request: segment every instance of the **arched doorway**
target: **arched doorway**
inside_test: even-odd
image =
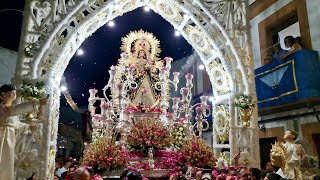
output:
[[[59,101],[60,93],[59,86],[61,78],[71,58],[84,40],[107,22],[127,12],[142,6],[148,6],[173,25],[175,29],[180,31],[182,35],[196,51],[203,63],[210,79],[215,99],[212,104],[213,108],[213,132],[214,148],[216,153],[225,148],[230,149],[231,156],[238,153],[239,144],[246,144],[241,148],[247,148],[247,156],[251,157],[250,162],[253,166],[259,166],[259,154],[257,116],[257,110],[255,109],[252,117],[254,120],[248,128],[242,127],[239,121],[238,111],[233,105],[235,96],[240,93],[248,94],[255,98],[253,67],[250,57],[250,50],[246,12],[248,4],[244,1],[228,0],[216,2],[212,0],[201,1],[197,0],[140,0],[136,1],[128,0],[120,1],[116,0],[74,1],[76,0],[47,2],[33,0],[27,2],[24,14],[24,22],[15,77],[12,82],[20,85],[23,79],[42,80],[46,82],[46,90],[50,97],[50,102],[47,108],[46,116],[48,120],[44,126],[43,147],[41,147],[41,157],[43,161],[39,167],[41,173],[40,177],[49,177],[54,167],[54,159],[57,134],[59,111]],[[226,145],[220,138],[225,137]]]

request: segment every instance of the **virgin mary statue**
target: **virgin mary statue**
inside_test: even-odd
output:
[[[133,77],[135,82],[137,82],[137,87],[132,90],[129,90],[130,106],[147,106],[149,107],[156,106],[159,101],[160,94],[156,86],[156,82],[159,82],[159,70],[163,67],[163,63],[158,56],[161,51],[159,46],[160,42],[150,33],[141,30],[135,31],[129,33],[126,37],[122,38],[122,42],[121,51],[128,55],[124,62],[126,67],[132,70]],[[129,77],[125,74],[121,74],[121,79]]]

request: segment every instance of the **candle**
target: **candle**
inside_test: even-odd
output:
[[[173,97],[172,99],[173,105],[172,106],[173,110],[177,110],[179,106],[180,97]]]
[[[185,102],[186,102],[187,98],[187,96],[189,92],[188,88],[184,87],[185,88],[181,88],[180,93],[182,96],[182,101]]]
[[[97,89],[93,88],[94,89],[89,89],[90,96],[89,99],[94,99],[96,95],[96,93],[99,91]]]
[[[203,106],[207,106],[207,104],[208,96],[202,96],[200,97],[201,103]]]
[[[133,74],[135,67],[134,66],[130,66],[128,69],[128,79],[131,80],[133,79]]]
[[[193,75],[189,73],[188,72],[185,76],[186,80],[186,87],[191,88],[193,87],[193,82],[192,84],[193,76]]]
[[[122,52],[121,57],[122,62],[125,62],[127,60],[128,56],[128,54],[127,53],[123,53]]]
[[[170,72],[171,66],[171,62],[174,60],[170,57],[167,57],[163,59],[166,61],[166,67]]]
[[[160,69],[159,76],[160,80],[164,80],[167,72],[167,68],[165,67],[164,67]]]
[[[110,67],[110,68],[112,75],[115,75],[116,73],[117,67],[113,65]]]
[[[174,84],[178,84],[179,82],[179,77],[180,73],[178,72],[173,72],[173,77],[174,75],[173,82]]]

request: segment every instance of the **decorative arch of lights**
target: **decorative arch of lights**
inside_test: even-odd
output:
[[[56,148],[56,144],[59,114],[60,91],[59,86],[61,78],[71,58],[84,40],[109,21],[139,7],[148,6],[173,25],[192,46],[200,57],[210,78],[214,97],[212,104],[213,110],[213,147],[217,156],[222,148],[230,149],[230,155],[238,154],[238,149],[242,148],[245,160],[254,166],[259,166],[260,162],[259,154],[258,135],[257,110],[255,109],[252,118],[254,119],[250,127],[244,128],[239,121],[238,110],[232,105],[236,94],[243,93],[256,97],[254,85],[254,77],[249,44],[247,11],[248,5],[246,0],[111,0],[64,0],[60,1],[52,0],[43,1],[37,0],[26,1],[23,26],[15,78],[11,81],[18,85],[25,79],[37,81],[41,80],[46,82],[46,91],[51,96],[46,112],[47,121],[44,125],[43,134],[43,146],[39,148],[42,161],[39,165],[40,177],[50,177],[54,167],[54,159]]]

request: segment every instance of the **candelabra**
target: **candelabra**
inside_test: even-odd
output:
[[[167,118],[167,110],[169,106],[168,98],[170,89],[169,86],[169,85],[171,82],[174,86],[176,92],[177,90],[179,81],[179,77],[180,73],[178,72],[174,72],[173,75],[174,77],[172,82],[169,78],[169,74],[171,69],[171,66],[172,58],[167,57],[163,59],[166,61],[166,66],[160,69],[159,74],[159,82],[156,82],[155,86],[157,90],[161,92],[160,111],[161,109],[162,115],[161,113],[160,119],[167,125],[169,125],[173,122],[168,120],[171,120]]]
[[[186,87],[180,88],[181,100],[180,97],[173,97],[172,100],[172,107],[173,113],[170,117],[174,120],[184,118],[187,122],[190,131],[193,131],[194,135],[196,133],[194,132],[199,132],[198,136],[202,136],[202,132],[208,130],[209,126],[209,125],[205,118],[210,116],[210,106],[207,104],[208,96],[201,96],[200,98],[201,102],[193,105],[191,105],[192,97],[192,90],[191,92],[193,85],[192,81],[193,79],[193,75],[189,73],[185,75],[186,81]],[[194,108],[196,110],[196,114],[195,118],[196,122],[194,125],[191,125],[193,110]],[[184,114],[184,117],[181,116]]]
[[[91,112],[93,123],[96,128],[100,129],[106,133],[110,134],[114,128],[125,129],[131,121],[127,121],[124,116],[124,111],[128,106],[129,102],[129,98],[127,92],[130,89],[136,89],[138,84],[134,81],[133,74],[134,67],[126,67],[125,62],[128,57],[127,53],[122,53],[119,62],[119,66],[111,66],[109,73],[110,78],[107,84],[103,89],[104,98],[100,98],[96,96],[97,90],[95,89],[90,89],[89,91],[90,95],[89,100],[89,104],[88,108]],[[101,114],[96,114],[94,105],[96,101],[100,101]],[[108,97],[106,92],[109,88],[111,92],[111,99]],[[125,80],[122,79],[123,74],[127,75]]]
[[[127,110],[130,106],[131,99],[130,98],[130,91],[138,89],[138,84],[135,80],[134,75],[136,66],[127,66],[125,62],[128,60],[128,54],[122,52],[120,61],[117,66],[111,66],[109,72],[110,78],[107,84],[103,89],[104,98],[100,98],[96,96],[98,90],[94,89],[90,89],[89,105],[88,107],[91,112],[94,127],[103,131],[102,135],[111,135],[110,132],[115,132],[114,129],[119,130],[116,132],[121,132],[123,136],[130,131],[133,124],[126,114],[128,114]],[[185,119],[188,125],[188,129],[194,133],[199,132],[197,135],[201,136],[203,131],[208,129],[209,125],[205,118],[210,115],[210,109],[207,103],[208,96],[201,96],[200,98],[201,102],[193,105],[191,104],[192,100],[193,76],[192,74],[185,74],[186,82],[186,86],[180,89],[181,99],[178,97],[172,97],[172,113],[168,112],[170,95],[170,84],[174,85],[174,91],[178,90],[179,77],[180,73],[178,72],[173,72],[173,80],[170,80],[170,74],[172,59],[168,57],[164,58],[165,66],[159,68],[158,82],[154,82],[154,88],[158,91],[160,96],[159,107],[159,116],[161,121],[168,127],[170,127],[180,119]],[[101,114],[96,114],[94,104],[98,101],[100,101]],[[196,122],[192,125],[191,121],[195,109],[196,114],[195,118]],[[109,88],[111,93],[110,100],[106,92]],[[141,108],[139,113],[143,112]],[[141,97],[143,99],[143,91]]]

